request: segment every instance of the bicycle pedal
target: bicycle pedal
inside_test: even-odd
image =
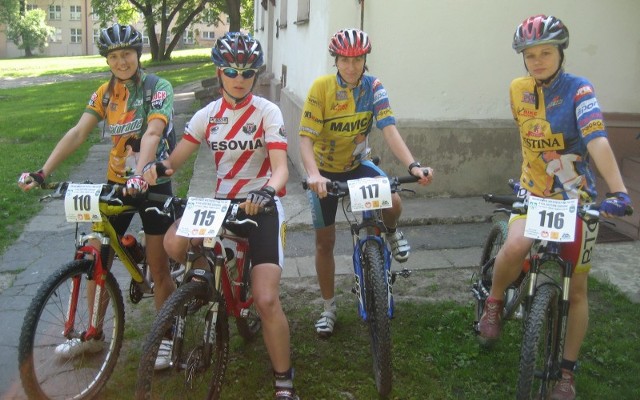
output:
[[[409,278],[412,273],[412,271],[406,268],[403,268],[401,271],[397,272],[392,272],[391,283],[394,284],[397,277],[398,276],[400,276],[404,278]]]

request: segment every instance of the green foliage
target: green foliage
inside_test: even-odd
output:
[[[7,33],[7,37],[16,44],[19,49],[25,50],[27,56],[31,55],[33,49],[39,49],[42,53],[47,45],[47,38],[54,32],[54,28],[45,24],[46,12],[41,9],[34,9],[25,12],[24,14],[16,15],[8,26]]]

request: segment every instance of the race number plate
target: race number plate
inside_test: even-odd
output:
[[[102,221],[99,209],[99,198],[102,188],[102,184],[69,184],[66,192],[64,204],[65,204],[65,214],[67,222],[98,222]]]
[[[524,235],[529,238],[559,242],[574,242],[577,211],[578,206],[577,199],[563,200],[547,199],[530,196],[528,200],[528,209]]]
[[[364,178],[347,181],[349,187],[351,206],[352,211],[362,211],[388,208],[392,207],[390,182],[387,177],[380,177],[378,178]]]
[[[177,230],[177,235],[187,237],[216,237],[222,225],[228,209],[230,205],[230,200],[220,200],[208,198],[189,197],[184,213]]]

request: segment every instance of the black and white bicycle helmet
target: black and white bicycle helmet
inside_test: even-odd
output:
[[[213,62],[217,67],[222,68],[230,67],[238,69],[259,69],[264,63],[264,54],[260,42],[248,34],[237,32],[229,32],[217,40],[211,51],[211,57]]]
[[[100,55],[106,57],[108,53],[114,50],[129,48],[135,49],[140,57],[142,53],[142,35],[132,25],[123,25],[115,24],[111,27],[101,30],[98,45]]]
[[[557,45],[560,50],[567,49],[569,42],[569,33],[567,28],[559,19],[552,16],[538,15],[529,17],[518,26],[514,35],[512,46],[517,53],[522,53],[525,49],[542,44],[548,44]]]

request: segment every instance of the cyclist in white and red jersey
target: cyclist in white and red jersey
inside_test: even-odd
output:
[[[68,131],[58,143],[40,170],[22,174],[19,180],[20,187],[26,191],[40,184],[86,140],[100,121],[104,121],[104,133],[111,137],[112,146],[110,150],[106,176],[109,183],[125,184],[131,196],[148,188],[141,176],[143,167],[150,161],[162,160],[168,156],[168,144],[163,135],[166,126],[172,123],[173,89],[169,82],[160,77],[154,89],[150,106],[144,106],[144,83],[147,78],[141,67],[140,60],[142,52],[142,34],[130,25],[115,24],[111,27],[101,30],[97,44],[100,54],[105,57],[112,74],[110,80],[104,83],[94,92],[77,124]],[[147,201],[142,197],[127,197],[127,203],[137,205],[145,234],[146,257],[154,283],[154,302],[157,310],[175,289],[175,285],[170,276],[169,260],[163,246],[164,234],[172,222],[168,217],[163,217],[152,211],[144,211],[150,207],[162,207],[162,203]],[[98,352],[103,349],[104,341],[98,340],[83,341],[74,338],[56,347],[55,354],[69,358],[88,352]],[[119,235],[124,235],[134,215],[130,214],[112,217],[111,222]],[[153,192],[171,195],[171,181],[152,188]],[[156,362],[156,368],[160,369],[169,367],[169,359],[159,356]],[[99,249],[100,243],[96,239],[95,244]]]
[[[513,80],[510,89],[512,113],[519,128],[523,159],[520,187],[522,195],[563,199],[577,198],[581,201],[591,202],[596,198],[595,180],[589,164],[591,158],[610,190],[600,209],[602,216],[622,216],[631,202],[609,143],[602,116],[593,87],[587,79],[566,73],[563,69],[564,51],[569,45],[569,32],[565,25],[554,16],[536,15],[525,20],[517,27],[513,40],[513,49],[523,54],[528,76]],[[597,227],[587,226],[577,219],[576,241],[563,247],[563,259],[573,262],[575,268],[569,289],[570,305],[565,346],[561,365],[562,377],[553,389],[551,398],[556,400],[575,399],[574,371],[580,348],[587,331],[588,319],[587,279],[590,268]],[[513,215],[510,220],[507,239],[496,257],[491,291],[479,323],[480,336],[487,344],[495,341],[500,335],[504,292],[507,286],[518,277],[523,262],[534,240],[524,236],[526,217]]]
[[[337,74],[324,75],[316,79],[309,90],[304,106],[299,129],[301,154],[304,166],[308,176],[309,194],[316,237],[315,264],[324,308],[315,326],[318,335],[325,338],[332,335],[336,319],[335,288],[335,259],[333,254],[336,236],[335,222],[338,200],[335,196],[327,196],[326,183],[331,180],[343,181],[367,177],[386,176],[384,172],[369,159],[368,137],[374,124],[381,131],[386,143],[401,164],[407,167],[409,173],[418,177],[421,185],[430,184],[433,174],[432,169],[426,177],[422,171],[420,163],[416,161],[397,129],[386,91],[378,79],[366,74],[366,55],[371,52],[371,43],[367,34],[359,29],[343,29],[333,35],[329,43],[329,54],[336,59]],[[399,262],[405,262],[409,259],[410,246],[401,231],[396,229],[402,208],[400,196],[394,192],[392,196],[392,207],[383,211],[384,222],[387,228],[386,236],[394,257]]]
[[[298,400],[293,384],[293,371],[290,358],[290,335],[288,322],[279,299],[279,285],[283,266],[284,214],[279,196],[283,196],[288,177],[287,156],[287,141],[282,113],[276,105],[252,93],[259,69],[263,65],[264,55],[260,43],[249,35],[240,33],[229,33],[217,40],[212,50],[212,58],[220,85],[222,97],[197,112],[187,124],[183,137],[168,159],[162,163],[167,167],[166,175],[171,175],[203,144],[211,149],[217,177],[211,176],[211,191],[214,197],[240,203],[250,217],[258,223],[258,227],[250,227],[244,234],[248,235],[251,252],[251,273],[252,295],[262,322],[264,341],[271,360],[275,381],[275,395],[278,400]],[[165,249],[175,259],[184,263],[188,244],[187,238],[176,235],[179,221],[166,234]],[[150,164],[144,176],[152,185],[157,177],[156,164]],[[258,214],[259,209],[268,204],[277,206],[274,215]]]

